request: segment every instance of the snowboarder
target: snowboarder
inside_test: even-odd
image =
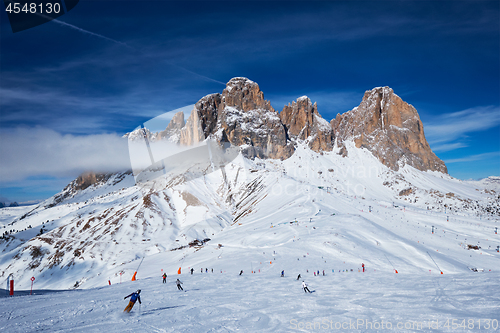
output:
[[[284,277],[284,270],[282,270],[281,275],[281,277]]]
[[[194,269],[192,267],[190,271],[191,273],[191,275],[193,275]]]
[[[163,278],[163,283],[166,283],[167,275],[165,272],[162,276]]]
[[[182,286],[180,285],[183,284],[178,278],[176,281],[176,284],[178,288],[178,290],[183,290]]]
[[[308,289],[308,285],[303,281],[302,282],[302,287],[304,290],[304,292],[308,292],[310,293],[312,292]]]
[[[127,306],[124,310],[124,312],[130,312],[135,304],[136,301],[139,301],[140,304],[142,304],[141,302],[140,295],[139,295],[141,291],[140,289],[136,291],[125,297],[124,298],[124,299],[130,298],[129,304]]]
[[[298,274],[297,280],[299,280],[301,278],[301,274]]]
[[[241,270],[239,274],[241,276],[243,274],[243,270]]]

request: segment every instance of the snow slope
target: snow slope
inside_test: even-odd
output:
[[[500,307],[498,282],[500,253],[496,252],[500,237],[494,230],[498,227],[499,203],[496,191],[480,182],[465,182],[437,172],[422,172],[405,165],[396,173],[383,165],[367,151],[346,142],[349,158],[343,158],[336,152],[317,154],[301,144],[288,160],[248,160],[240,156],[221,169],[193,178],[188,173],[156,179],[147,186],[135,186],[131,174],[119,174],[81,191],[66,189],[60,194],[36,206],[0,210],[0,226],[7,230],[18,230],[0,241],[0,271],[3,279],[13,272],[17,289],[29,289],[32,275],[36,277],[35,289],[77,289],[58,293],[10,298],[1,310],[0,327],[13,332],[41,330],[58,331],[144,330],[149,332],[176,331],[289,331],[299,327],[299,322],[320,322],[324,319],[342,323],[355,320],[428,323],[437,319],[441,325],[446,319],[499,319]],[[120,298],[138,288],[143,289],[144,306],[129,316],[120,314],[126,304]],[[180,268],[187,293],[177,292],[171,280]],[[304,296],[295,277],[300,273],[316,292]],[[170,276],[166,287],[159,282],[162,270]],[[135,270],[139,281],[129,282]],[[315,277],[312,271],[320,271],[321,276]],[[207,267],[211,273],[199,273]],[[286,278],[278,277],[284,269]],[[196,275],[187,274],[192,267]],[[441,326],[437,331],[449,331]],[[363,274],[361,263],[367,267]]]
[[[5,332],[32,332],[39,331],[62,332],[118,332],[129,331],[152,332],[304,332],[327,331],[374,332],[392,331],[397,332],[497,332],[500,309],[500,298],[499,273],[457,275],[453,274],[395,274],[368,269],[366,273],[328,273],[324,276],[315,277],[302,271],[305,279],[313,293],[305,294],[301,289],[301,281],[297,281],[293,275],[285,270],[285,278],[280,278],[279,274],[246,272],[239,277],[235,266],[231,271],[208,273],[183,274],[179,277],[186,292],[178,291],[174,282],[178,275],[169,275],[166,285],[161,283],[160,272],[153,277],[115,284],[110,286],[40,295],[14,297],[2,300],[3,305],[0,309],[0,331]],[[137,304],[129,315],[122,312],[128,302],[122,298],[138,288],[141,289],[142,305]]]
[[[237,265],[246,270],[251,269],[253,264],[240,258],[251,256],[260,269],[277,271],[303,265],[304,258],[328,271],[345,262],[356,270],[362,262],[377,270],[388,271],[397,269],[402,273],[426,273],[437,268],[432,259],[447,273],[464,273],[471,267],[498,270],[498,255],[495,250],[500,242],[493,229],[498,226],[498,201],[496,193],[436,172],[422,172],[407,166],[396,172],[385,167],[366,150],[348,144],[349,158],[343,158],[334,152],[318,154],[301,145],[288,160],[248,160],[240,156],[222,169],[188,181],[183,176],[156,180],[152,188],[131,186],[133,179],[130,174],[121,175],[118,182],[113,178],[103,185],[89,187],[54,205],[50,199],[27,212],[22,209],[14,220],[12,210],[1,210],[4,226],[21,230],[31,225],[31,229],[13,234],[0,242],[0,267],[4,278],[13,273],[20,289],[29,287],[31,276],[36,275],[38,288],[61,289],[73,287],[77,281],[81,288],[103,286],[110,280],[114,283],[119,277],[130,278],[142,257],[144,269],[160,261],[169,272],[177,271],[179,266],[202,266],[228,269]],[[280,268],[260,263],[275,260],[269,252],[272,248],[290,263]],[[468,245],[481,246],[479,251],[465,249]],[[45,233],[36,237],[43,225]]]

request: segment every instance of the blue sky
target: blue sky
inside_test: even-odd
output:
[[[500,5],[498,1],[335,1],[289,2],[239,1],[235,2],[111,1],[81,1],[76,7],[59,19],[22,32],[12,33],[5,11],[1,13],[0,60],[0,149],[1,153],[0,200],[17,201],[39,200],[56,193],[86,168],[101,168],[110,160],[116,161],[109,168],[119,168],[127,161],[126,148],[116,139],[144,122],[165,112],[192,104],[207,94],[222,91],[225,82],[236,76],[245,76],[257,82],[276,110],[300,96],[307,95],[318,104],[319,113],[328,120],[359,105],[364,92],[377,86],[389,86],[406,101],[416,107],[423,122],[427,139],[438,156],[445,161],[451,176],[463,179],[475,179],[500,174]]]

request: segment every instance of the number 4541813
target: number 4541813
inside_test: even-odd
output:
[[[44,14],[59,13],[61,10],[61,5],[58,3],[44,3],[46,4],[38,3],[40,4],[34,3],[9,3],[6,8],[7,12],[16,14],[21,12],[35,14],[35,13]]]

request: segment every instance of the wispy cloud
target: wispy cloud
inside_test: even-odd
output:
[[[425,133],[429,143],[433,146],[433,150],[444,152],[468,146],[464,141],[468,134],[473,132],[484,131],[496,127],[500,125],[500,107],[496,106],[480,106],[456,112],[441,115],[431,120],[425,127]]]
[[[449,164],[450,163],[470,162],[475,161],[483,160],[495,157],[500,157],[500,151],[495,151],[497,152],[491,152],[466,156],[467,157],[453,159],[445,160],[445,163]]]
[[[448,143],[435,146],[433,146],[432,150],[435,152],[445,152],[455,150],[455,149],[467,147],[468,146],[464,143],[460,142],[456,142],[454,143]]]
[[[0,182],[4,183],[21,180],[31,177],[49,176],[56,177],[75,177],[82,172],[90,170],[97,171],[114,171],[130,169],[130,163],[128,152],[127,140],[115,134],[86,135],[84,136],[64,135],[49,129],[37,127],[33,128],[18,128],[14,130],[0,132],[0,157],[0,165],[1,173]]]

